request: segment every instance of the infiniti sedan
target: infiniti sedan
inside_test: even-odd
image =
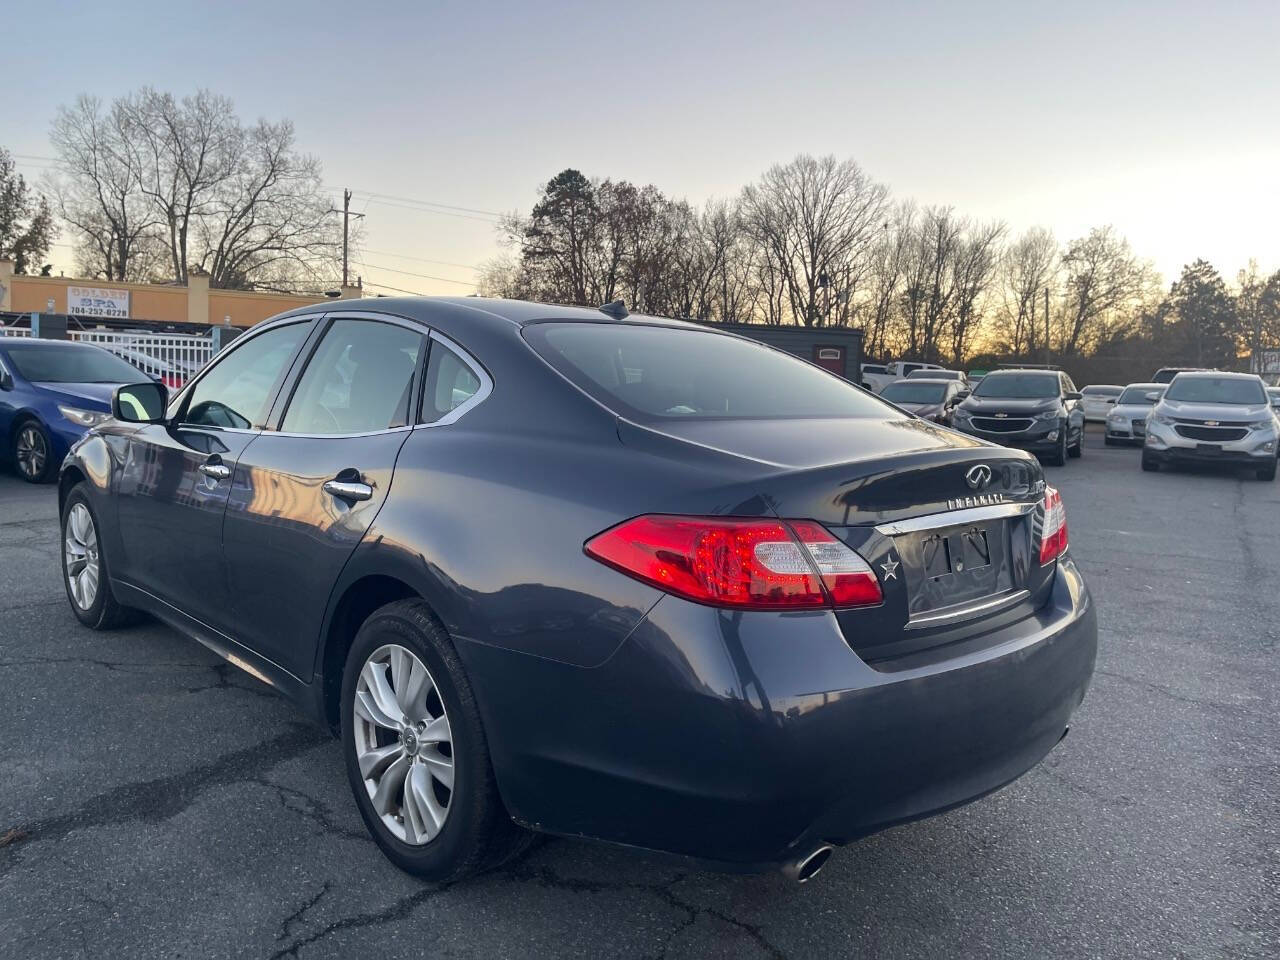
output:
[[[135,367],[98,346],[70,342],[0,337],[0,439],[4,440],[4,452],[20,476],[33,484],[52,480],[69,448],[85,434],[86,430],[109,417],[111,395],[117,386],[138,381],[145,376]]]
[[[60,472],[64,584],[74,615],[99,630],[145,610],[291,697],[337,734],[355,802],[377,845],[403,870],[449,882],[516,856],[537,830],[663,851],[730,871],[778,869],[806,881],[839,844],[979,798],[1021,776],[1060,742],[1091,678],[1096,650],[1095,608],[1070,552],[1063,501],[1032,456],[960,435],[905,413],[815,365],[750,340],[689,323],[511,301],[408,298],[310,306],[253,328],[171,398],[158,382],[119,388],[110,419],[75,447]]]
[[[1256,374],[1209,372],[1178,372],[1148,418],[1141,468],[1147,472],[1184,463],[1217,463],[1251,467],[1259,480],[1272,481],[1276,475],[1280,421],[1271,407],[1264,383]]]

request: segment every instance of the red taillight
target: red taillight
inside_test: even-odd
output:
[[[1044,516],[1041,534],[1040,563],[1044,565],[1054,561],[1065,552],[1068,544],[1068,534],[1065,510],[1059,491],[1049,485],[1046,489],[1043,505]]]
[[[649,515],[631,519],[592,538],[584,546],[585,553],[631,576],[700,603],[737,608],[784,609],[858,606],[882,602],[880,587],[873,571],[862,558],[813,521],[785,521],[758,519]]]

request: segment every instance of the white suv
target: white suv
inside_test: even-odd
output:
[[[1176,375],[1147,420],[1142,462],[1142,470],[1153,471],[1164,465],[1189,462],[1211,462],[1244,465],[1254,468],[1260,480],[1275,480],[1277,464],[1277,448],[1280,422],[1271,406],[1263,381],[1257,375],[1219,372],[1183,372]]]

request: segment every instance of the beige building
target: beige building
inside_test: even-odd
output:
[[[190,276],[188,285],[122,283],[92,280],[15,275],[13,261],[0,259],[0,312],[45,312],[93,317],[109,317],[175,323],[211,324],[247,327],[284,311],[326,299],[325,297],[211,289],[207,276]],[[355,287],[346,287],[341,290],[343,300],[360,297],[363,291]]]

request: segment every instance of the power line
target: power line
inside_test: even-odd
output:
[[[419,262],[437,264],[478,271],[482,268],[478,266],[447,261],[442,261],[383,251],[366,250],[364,252],[375,255],[382,256],[387,256]]]
[[[358,189],[354,187],[354,192],[370,197],[410,204],[440,207],[445,209],[497,218],[505,217],[503,213],[476,208],[448,204],[440,202]]]
[[[367,198],[368,203],[426,214],[432,214],[476,221],[495,226],[500,222],[496,219],[468,214],[451,212],[446,210],[436,209],[420,206],[414,206],[373,198]]]
[[[367,269],[374,269],[424,279],[473,287],[476,285],[473,282],[411,272],[368,263],[363,261],[356,261],[357,264]]]
[[[404,294],[416,296],[427,296],[417,291],[408,290],[392,286],[369,281],[365,281],[365,285]]]

